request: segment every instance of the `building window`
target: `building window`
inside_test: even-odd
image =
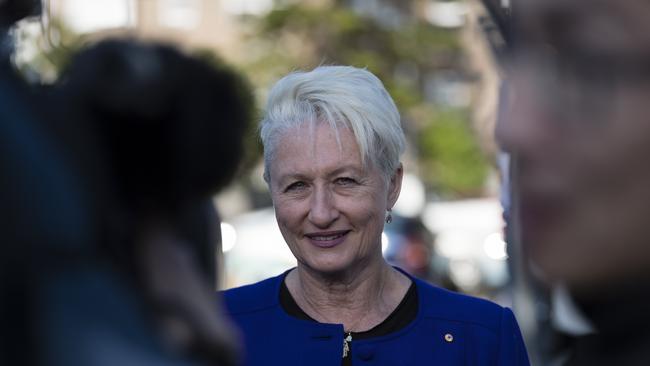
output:
[[[112,28],[134,27],[137,17],[135,0],[66,0],[61,3],[61,15],[64,22],[73,31],[79,33],[89,33]]]
[[[200,25],[202,10],[202,0],[158,0],[158,16],[159,22],[162,26],[186,30],[191,30],[196,28]]]
[[[272,10],[274,4],[273,0],[222,0],[222,4],[224,9],[228,12],[235,15],[263,15],[267,13]]]

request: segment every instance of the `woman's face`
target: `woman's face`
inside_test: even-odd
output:
[[[388,183],[377,167],[362,165],[360,152],[353,134],[346,128],[338,129],[340,145],[337,141],[335,132],[327,123],[318,123],[312,132],[308,127],[299,127],[284,134],[278,143],[274,160],[270,164],[270,185],[277,221],[283,236],[300,265],[324,274],[335,274],[357,269],[381,259],[381,238],[386,210],[392,207],[399,195],[402,173],[401,166]]]

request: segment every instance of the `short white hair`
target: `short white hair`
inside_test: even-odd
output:
[[[349,128],[353,132],[361,154],[361,159],[364,164],[369,162],[379,169],[387,178],[393,175],[400,164],[399,159],[405,148],[405,139],[397,107],[379,79],[368,70],[347,66],[320,66],[309,72],[299,71],[291,73],[278,81],[270,91],[264,117],[260,125],[260,133],[264,150],[265,180],[270,183],[270,163],[274,159],[276,146],[281,137],[289,130],[308,125],[312,128],[319,122],[327,122],[336,131],[341,127]]]

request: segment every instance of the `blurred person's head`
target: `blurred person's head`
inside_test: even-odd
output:
[[[518,2],[515,55],[509,80],[508,112],[497,128],[497,137],[504,148],[514,154],[517,163],[514,169],[522,242],[530,259],[550,281],[562,280],[578,291],[600,290],[643,277],[650,277],[650,169],[647,161],[650,149],[650,3],[640,0],[524,0]]]
[[[289,247],[298,260],[298,268],[311,270],[321,275],[358,273],[362,268],[382,268],[381,235],[387,215],[396,201],[401,188],[402,168],[399,158],[404,149],[405,141],[397,108],[379,79],[366,70],[344,66],[323,66],[308,72],[296,72],[284,77],[271,90],[264,119],[261,125],[261,133],[265,154],[265,177],[269,185],[279,227]]]
[[[233,178],[243,152],[243,132],[251,114],[250,97],[246,95],[246,86],[238,75],[224,67],[218,69],[165,45],[140,43],[126,40],[109,40],[90,47],[74,57],[62,79],[62,84],[71,100],[80,111],[79,117],[92,123],[106,148],[109,161],[115,173],[119,193],[132,207],[156,209],[175,209],[180,202],[208,196],[225,186]]]
[[[214,261],[217,252],[218,224],[211,196],[232,180],[243,155],[243,136],[252,111],[252,98],[244,79],[223,65],[215,67],[166,45],[125,40],[107,40],[91,46],[73,57],[58,86],[60,101],[68,106],[66,116],[75,124],[89,132],[100,156],[84,164],[106,164],[109,183],[101,198],[107,223],[106,236],[101,239],[104,252],[117,270],[126,276],[152,308],[152,314],[163,331],[159,334],[170,339],[171,346],[216,360],[231,359],[236,338],[218,314],[213,299],[215,270]]]

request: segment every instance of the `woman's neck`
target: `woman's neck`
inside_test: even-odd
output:
[[[287,287],[300,308],[317,321],[324,323],[343,324],[345,331],[359,332],[369,330],[383,321],[399,304],[410,286],[410,279],[390,266],[383,259],[377,263],[344,273],[328,276],[319,273],[299,265],[297,269],[289,273],[286,278]]]

